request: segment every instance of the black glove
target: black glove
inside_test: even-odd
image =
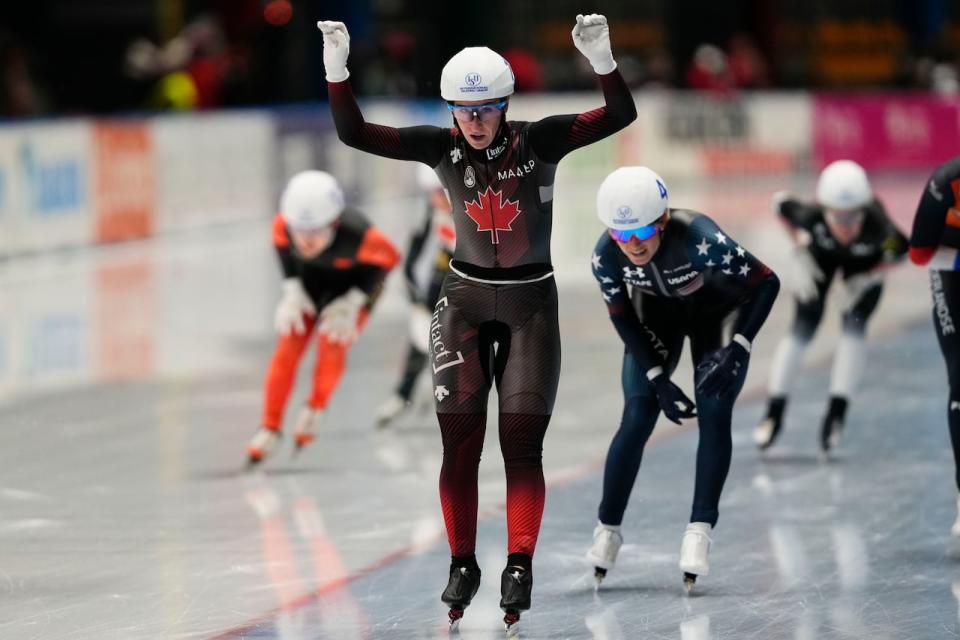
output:
[[[671,382],[666,374],[661,373],[652,380],[660,407],[666,417],[673,422],[679,425],[682,418],[689,418],[696,417],[696,408],[694,402],[690,400],[678,386]]]
[[[697,394],[721,397],[729,394],[742,370],[746,368],[749,360],[749,353],[739,342],[731,342],[728,346],[713,352],[705,357],[697,367],[699,381],[696,386]]]

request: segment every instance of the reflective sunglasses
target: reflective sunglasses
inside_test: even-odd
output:
[[[290,227],[290,231],[294,234],[308,238],[321,238],[333,234],[337,226],[337,220],[329,224],[317,227]]]
[[[617,241],[625,243],[629,242],[632,238],[636,238],[641,241],[648,240],[659,232],[660,226],[656,223],[649,225],[623,230],[609,228],[608,232],[611,238]]]
[[[447,107],[457,121],[466,123],[471,121],[476,118],[483,122],[489,122],[495,119],[502,113],[508,103],[505,99],[497,102],[477,105],[457,105],[448,103]]]

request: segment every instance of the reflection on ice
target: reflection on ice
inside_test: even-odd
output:
[[[710,616],[706,615],[700,615],[691,619],[680,622],[680,634],[681,640],[711,640],[710,629]]]
[[[798,582],[806,576],[808,568],[808,562],[806,556],[806,551],[803,545],[803,538],[795,527],[775,524],[770,527],[769,534],[771,551],[781,578],[785,585],[792,585]]]
[[[862,531],[854,525],[847,523],[832,526],[831,533],[834,549],[834,555],[843,591],[851,591],[864,587],[870,575],[868,554]]]
[[[593,640],[625,640],[628,636],[624,634],[618,621],[616,611],[617,605],[612,606],[608,606],[598,613],[594,613],[585,617],[584,624],[591,635],[589,637]]]

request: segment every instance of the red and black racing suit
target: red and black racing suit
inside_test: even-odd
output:
[[[618,70],[600,77],[606,106],[585,113],[550,117],[534,122],[509,122],[504,118],[490,146],[475,151],[457,127],[420,126],[399,128],[365,123],[348,82],[329,83],[330,103],[339,138],[350,146],[385,157],[422,162],[435,169],[452,203],[457,242],[450,271],[435,307],[430,338],[436,407],[444,449],[440,483],[440,496],[453,559],[474,555],[477,511],[477,473],[485,432],[487,399],[492,382],[498,389],[500,442],[505,465],[507,488],[508,553],[533,555],[539,531],[544,501],[542,442],[554,405],[561,362],[556,289],[552,276],[550,249],[554,179],[558,162],[571,151],[604,138],[625,127],[637,116],[632,97]]]
[[[909,252],[910,260],[919,265],[929,265],[933,307],[933,317],[940,348],[946,362],[949,387],[948,410],[948,422],[955,462],[955,481],[960,491],[960,337],[957,332],[957,315],[960,310],[960,226],[960,155],[938,167],[929,180],[922,195],[913,224]]]

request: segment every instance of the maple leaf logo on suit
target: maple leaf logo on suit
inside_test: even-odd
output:
[[[486,190],[478,195],[476,200],[464,203],[467,215],[476,222],[478,231],[490,231],[492,244],[500,244],[499,231],[512,231],[512,223],[521,213],[518,201],[504,200],[501,190],[494,192],[489,185]]]

